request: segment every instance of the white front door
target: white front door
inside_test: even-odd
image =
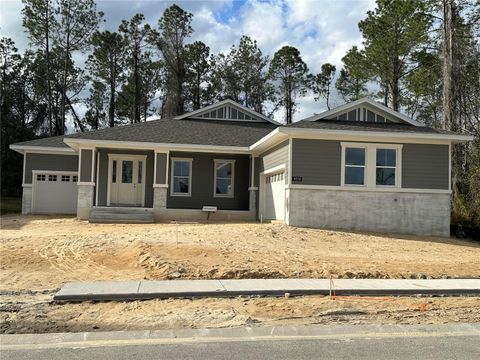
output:
[[[285,172],[281,171],[273,174],[264,175],[263,180],[264,197],[263,206],[263,218],[271,220],[285,220],[284,212],[285,214]]]
[[[126,155],[109,155],[109,191],[108,206],[144,206],[145,180],[145,172],[146,156]]]

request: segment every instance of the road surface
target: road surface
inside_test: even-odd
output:
[[[0,359],[18,360],[22,359],[49,360],[69,359],[73,360],[112,359],[144,360],[153,359],[317,359],[427,359],[480,359],[480,326],[472,324],[470,329],[464,327],[458,328],[454,325],[448,325],[443,328],[436,326],[429,330],[428,325],[424,325],[419,332],[417,328],[405,326],[393,331],[383,331],[377,328],[359,327],[349,327],[347,331],[332,331],[325,326],[319,330],[314,328],[307,332],[292,328],[282,331],[280,336],[250,336],[241,335],[236,337],[229,334],[224,337],[197,336],[185,338],[178,337],[172,332],[170,337],[146,338],[138,333],[123,333],[119,336],[112,335],[106,338],[80,342],[67,340],[42,342],[33,340],[30,344],[1,341]],[[51,336],[59,339],[58,334]]]

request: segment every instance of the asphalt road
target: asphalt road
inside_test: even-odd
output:
[[[29,359],[42,360],[61,360],[126,359],[130,360],[167,359],[318,359],[419,359],[480,359],[480,336],[478,332],[430,332],[428,330],[420,332],[399,332],[395,333],[369,332],[321,336],[317,338],[297,336],[277,338],[273,337],[267,338],[230,337],[210,339],[192,338],[183,340],[174,337],[157,342],[153,339],[136,342],[124,336],[118,341],[105,341],[90,343],[79,343],[49,344],[43,348],[41,344],[18,344],[16,349],[10,349],[6,346],[0,346],[0,359],[11,360]]]

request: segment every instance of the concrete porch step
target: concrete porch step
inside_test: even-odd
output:
[[[94,223],[154,223],[154,214],[152,209],[145,208],[123,207],[119,208],[111,207],[96,207],[91,210],[89,222]]]

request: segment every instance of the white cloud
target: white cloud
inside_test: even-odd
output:
[[[209,45],[213,53],[228,51],[232,44],[238,44],[240,37],[246,35],[256,39],[263,52],[271,56],[283,45],[289,45],[297,47],[312,73],[318,73],[323,63],[329,62],[337,66],[338,71],[341,66],[341,59],[352,45],[360,45],[362,40],[358,27],[358,22],[365,17],[366,11],[375,7],[375,0],[274,0],[268,1],[250,0],[242,4],[232,0],[206,1],[175,1],[178,5],[194,14],[192,25],[195,31],[190,41],[200,40]],[[117,29],[121,19],[129,19],[136,13],[144,13],[148,23],[155,27],[165,8],[171,5],[174,1],[143,0],[131,1],[109,0],[97,0],[97,8],[104,12],[107,22],[102,26],[112,30]],[[0,21],[0,35],[13,38],[20,50],[27,48],[28,40],[22,28],[21,10],[24,4],[19,0],[1,0]],[[299,119],[324,110],[324,102],[315,102],[312,95],[298,100],[299,107],[294,119]]]

